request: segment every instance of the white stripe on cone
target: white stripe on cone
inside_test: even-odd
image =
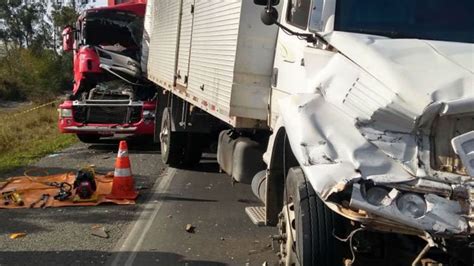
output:
[[[126,157],[128,157],[128,151],[126,150],[119,150],[118,153],[117,157],[121,158]]]
[[[130,168],[121,169],[119,168],[120,169],[115,169],[114,174],[115,177],[130,177],[132,175],[131,170]]]

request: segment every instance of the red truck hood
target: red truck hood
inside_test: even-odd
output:
[[[110,10],[114,10],[127,11],[132,12],[138,16],[143,17],[145,16],[146,4],[144,3],[123,3],[125,4],[120,4],[115,6],[109,7],[102,7],[90,9],[87,11],[93,11]]]

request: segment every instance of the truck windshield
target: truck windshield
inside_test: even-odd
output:
[[[143,19],[129,12],[109,10],[105,10],[98,12],[92,12],[88,13],[85,19],[84,34],[85,44],[92,45],[115,45],[119,44],[127,48],[136,48],[140,47],[143,24]]]
[[[474,39],[474,0],[358,0],[337,0],[336,13],[335,30],[340,31],[352,32],[379,35],[394,38],[410,38],[473,43]]]

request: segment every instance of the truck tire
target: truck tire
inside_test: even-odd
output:
[[[185,141],[186,141],[184,133],[178,132],[172,130],[172,116],[171,112],[169,108],[165,108],[163,112],[161,124],[160,136],[161,150],[162,161],[167,164],[173,167],[175,166],[179,166],[181,162],[183,154],[183,150],[185,146]]]
[[[100,143],[100,137],[99,135],[89,134],[76,134],[77,137],[81,142],[89,144]]]
[[[280,257],[282,265],[315,265],[322,266],[343,265],[343,258],[344,244],[338,240],[333,236],[333,231],[336,235],[345,228],[345,222],[344,218],[328,208],[315,192],[310,184],[305,177],[300,167],[293,167],[289,171],[287,175],[283,207],[279,217],[278,227],[281,235],[280,246]]]

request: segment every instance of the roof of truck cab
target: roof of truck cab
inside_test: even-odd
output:
[[[109,10],[126,11],[132,12],[138,16],[143,17],[145,16],[146,4],[144,3],[123,3],[125,4],[121,4],[109,7],[102,7],[94,8],[86,10],[86,12],[97,11]]]

